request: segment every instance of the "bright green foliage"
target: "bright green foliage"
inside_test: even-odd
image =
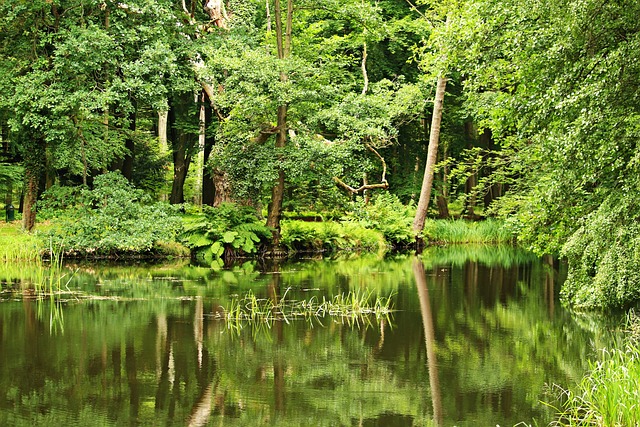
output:
[[[352,221],[334,222],[336,221],[312,222],[285,220],[282,224],[282,242],[291,252],[312,252],[359,251],[384,252],[389,244],[380,231],[368,228],[359,223]]]
[[[60,225],[51,232],[54,245],[63,245],[65,252],[78,255],[103,256],[118,254],[148,254],[153,250],[156,243],[162,241],[174,241],[180,230],[181,223],[175,209],[165,204],[150,204],[149,199],[142,190],[136,189],[119,173],[113,172],[95,177],[93,190],[83,190],[79,200],[83,200],[84,205],[76,205],[65,211]]]
[[[373,199],[371,203],[366,204],[362,198],[358,198],[352,205],[352,208],[345,218],[349,221],[353,221],[364,227],[380,231],[388,243],[397,247],[409,244],[413,241],[413,235],[411,228],[415,208],[411,205],[407,206],[402,204],[396,195],[386,193],[380,193]]]
[[[463,76],[467,107],[480,127],[489,129],[500,150],[494,153],[496,181],[509,186],[507,193],[494,209],[508,221],[522,244],[539,253],[564,253],[568,258],[570,270],[565,296],[567,302],[589,307],[621,306],[630,303],[640,295],[640,276],[630,267],[636,263],[636,226],[639,169],[637,144],[640,139],[640,109],[638,104],[640,73],[637,52],[640,47],[640,29],[637,25],[640,3],[629,1],[603,3],[595,0],[524,2],[484,0],[470,3],[452,22],[459,42],[451,59]],[[451,42],[452,33],[445,37]]]
[[[271,231],[258,218],[254,208],[227,203],[215,208],[204,206],[203,211],[185,218],[184,231],[181,238],[185,244],[195,252],[196,256],[202,257],[210,263],[212,259],[222,257],[226,250],[230,252],[226,255],[249,255],[257,253],[261,245],[267,242],[271,237]]]
[[[394,72],[379,65],[378,60],[385,62],[383,52],[392,38],[407,44],[408,34],[398,35],[401,31],[396,27],[388,34],[384,22],[384,13],[377,4],[357,1],[338,2],[324,1],[318,5],[296,9],[294,13],[292,55],[285,60],[276,59],[273,33],[263,29],[262,10],[242,10],[252,13],[251,18],[233,19],[228,36],[212,40],[205,50],[205,66],[199,73],[216,87],[225,88],[217,93],[214,102],[222,116],[216,136],[217,141],[208,164],[228,173],[235,196],[242,199],[263,200],[273,184],[279,168],[283,169],[296,197],[284,206],[308,208],[327,207],[346,201],[331,179],[336,176],[355,186],[367,172],[371,182],[379,179],[380,161],[368,147],[380,149],[397,142],[400,126],[420,116],[425,103],[425,96],[417,85]],[[277,107],[287,104],[288,142],[285,148],[274,149],[272,141],[275,131]],[[364,78],[360,67],[365,43],[371,55],[379,55],[366,66],[371,72],[368,90],[363,94]],[[285,82],[280,80],[281,72],[288,77]]]
[[[478,243],[511,243],[514,239],[514,235],[502,220],[498,220],[493,218],[488,218],[481,221],[468,221],[460,219],[456,220],[429,220],[426,222],[423,234],[428,241],[436,243],[455,244]]]
[[[564,246],[562,252],[567,258],[573,261],[567,281],[562,291],[562,298],[580,308],[625,307],[631,302],[640,299],[640,277],[637,272],[640,264],[640,225],[635,221],[629,222],[629,218],[637,216],[637,201],[630,202],[610,195],[598,209],[585,218],[580,228],[575,232]]]
[[[44,192],[38,202],[38,215],[40,219],[50,219],[60,217],[64,217],[89,204],[89,200],[87,200],[87,188],[81,186],[73,187],[54,185]]]

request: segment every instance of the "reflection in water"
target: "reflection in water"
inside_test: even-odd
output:
[[[434,328],[427,286],[426,274],[422,260],[417,257],[413,259],[413,270],[420,303],[421,314],[424,331],[426,351],[433,410],[435,424],[439,426],[443,425],[443,413],[440,386],[436,353],[435,349],[436,345]]]
[[[581,377],[592,354],[590,342],[606,343],[608,326],[600,320],[578,320],[555,303],[561,274],[550,259],[538,260],[508,249],[483,248],[465,253],[459,248],[441,251],[431,250],[422,258],[402,257],[387,260],[365,257],[343,262],[324,261],[281,265],[277,274],[263,274],[250,262],[226,271],[179,266],[80,267],[69,286],[80,295],[92,294],[100,298],[62,303],[64,332],[51,330],[51,316],[39,316],[35,311],[49,312],[51,301],[14,300],[28,285],[0,270],[0,338],[0,425],[107,425],[225,426],[244,425],[450,425],[465,426],[549,423],[554,411],[541,404],[546,384],[570,384]],[[396,313],[388,320],[372,320],[370,327],[361,329],[340,319],[327,317],[319,324],[291,320],[246,327],[233,332],[213,316],[238,296],[252,292],[257,298],[306,300],[362,290],[372,291],[374,296],[392,296]]]

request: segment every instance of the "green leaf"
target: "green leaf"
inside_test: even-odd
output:
[[[237,232],[232,231],[228,231],[223,235],[222,240],[225,243],[232,243],[235,239],[238,234]]]
[[[214,256],[219,258],[224,252],[224,248],[223,244],[219,241],[217,241],[212,244],[210,249],[212,253]]]

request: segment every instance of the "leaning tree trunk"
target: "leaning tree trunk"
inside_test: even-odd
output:
[[[446,86],[446,78],[439,75],[437,83],[432,120],[426,165],[416,214],[413,223],[412,229],[416,237],[422,232],[426,218],[433,183],[435,164],[436,164],[441,123],[444,97]]]

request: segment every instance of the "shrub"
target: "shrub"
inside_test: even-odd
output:
[[[329,221],[323,222],[283,221],[282,226],[282,243],[292,252],[308,251],[312,252],[345,250],[364,251],[379,251],[386,249],[386,242],[381,232],[367,228],[357,222],[350,221],[338,222]]]
[[[203,257],[206,261],[222,257],[226,250],[227,256],[235,256],[245,254],[256,254],[261,243],[266,243],[272,236],[271,230],[259,220],[253,208],[227,203],[215,208],[204,206],[202,211],[194,214],[186,218],[184,231],[181,238],[186,245],[193,250],[196,256]]]
[[[77,199],[85,202],[72,210],[67,210],[67,215],[61,222],[58,228],[51,231],[54,244],[64,244],[65,251],[72,254],[97,255],[112,255],[122,253],[142,253],[152,251],[155,243],[160,241],[169,242],[174,241],[181,228],[181,223],[175,207],[160,203],[150,204],[143,191],[135,188],[119,172],[111,172],[95,177],[93,190],[83,189]]]
[[[353,204],[353,210],[344,218],[348,221],[356,222],[365,228],[377,230],[381,232],[388,243],[394,246],[404,246],[412,243],[414,239],[412,228],[412,223],[415,212],[415,208],[409,204],[409,206],[403,205],[397,196],[390,193],[385,192],[377,195],[370,204],[365,204],[363,199],[359,198]]]
[[[37,203],[37,209],[38,217],[45,220],[65,216],[67,211],[73,211],[84,208],[89,202],[86,198],[88,188],[81,186],[72,187],[66,186],[53,185],[42,194],[41,198]]]

